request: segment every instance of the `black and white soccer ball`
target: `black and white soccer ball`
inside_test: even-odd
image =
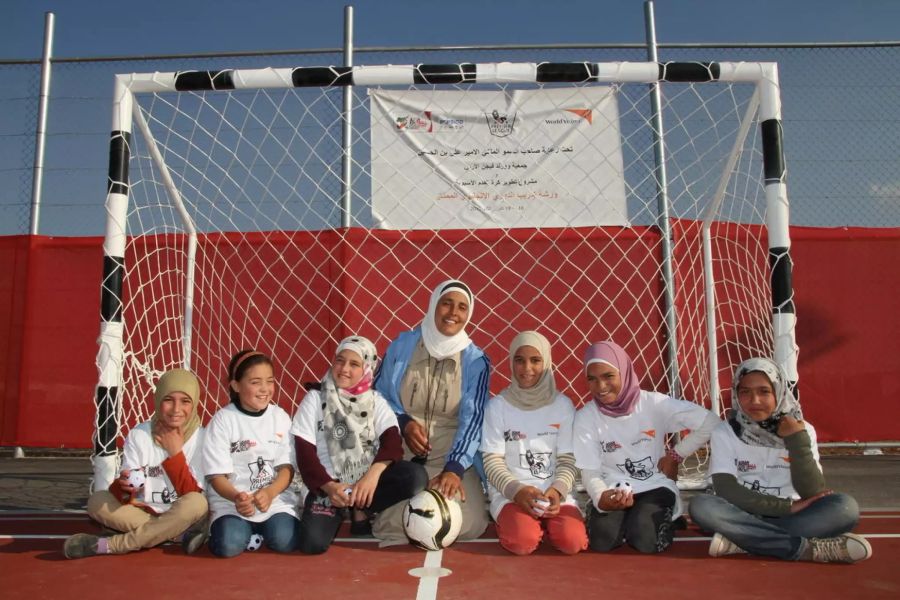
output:
[[[252,534],[249,539],[246,549],[249,551],[257,551],[262,547],[264,539],[262,535],[258,534]]]
[[[128,484],[136,490],[138,490],[144,486],[146,482],[146,476],[145,472],[143,468],[135,468],[130,470],[127,479]]]
[[[617,481],[613,487],[614,491],[624,491],[628,495],[633,495],[633,489],[630,483],[626,481]]]
[[[459,534],[462,523],[462,512],[459,503],[455,500],[449,500],[436,490],[429,489],[421,492],[412,497],[404,507],[403,512],[403,526],[407,537],[412,544],[426,550],[438,550],[449,547],[456,539]]]

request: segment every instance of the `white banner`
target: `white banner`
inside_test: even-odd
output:
[[[372,210],[376,227],[392,229],[494,228],[628,225],[617,100],[612,87],[593,87],[503,91],[371,91]]]

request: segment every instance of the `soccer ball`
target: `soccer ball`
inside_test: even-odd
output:
[[[143,468],[135,468],[130,470],[127,480],[128,484],[137,490],[141,488],[145,485],[146,479],[145,473]]]
[[[264,539],[262,535],[258,534],[252,534],[249,539],[246,550],[251,551],[255,551],[259,550],[262,546]]]
[[[629,482],[625,481],[619,481],[612,487],[616,491],[622,490],[629,496],[633,494],[633,489]]]
[[[439,550],[450,546],[456,539],[460,531],[462,523],[462,512],[459,503],[454,500],[448,500],[437,490],[428,489],[421,492],[412,497],[404,507],[402,516],[404,530],[410,542],[414,545],[426,550]]]

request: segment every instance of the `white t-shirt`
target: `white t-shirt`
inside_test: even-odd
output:
[[[600,471],[607,488],[620,481],[627,481],[636,494],[662,487],[672,490],[676,496],[673,519],[681,515],[682,505],[676,483],[657,470],[657,463],[665,453],[665,435],[686,429],[697,430],[709,413],[702,406],[683,400],[676,399],[660,393],[641,390],[639,400],[632,414],[619,417],[610,417],[600,412],[595,401],[591,400],[576,413],[574,428],[574,448],[577,466],[582,469]],[[591,496],[595,507],[599,499]],[[590,493],[592,488],[585,482]]]
[[[485,453],[502,454],[512,475],[522,483],[545,491],[555,480],[557,455],[561,453],[573,453],[572,428],[575,411],[571,399],[559,393],[551,404],[531,411],[522,410],[512,405],[501,395],[496,396],[487,403],[484,418],[481,451]],[[496,520],[504,506],[511,502],[488,483],[491,516]],[[575,500],[570,493],[562,502],[578,507]]]
[[[324,400],[320,392],[316,390],[310,390],[304,398],[294,416],[290,431],[294,435],[316,446],[318,459],[329,475],[333,478],[338,477],[331,460],[324,432],[323,423],[324,417],[323,404]],[[373,413],[370,417],[370,426],[374,432],[373,438],[374,446],[371,453],[373,457],[377,454],[380,444],[380,436],[391,427],[399,428],[397,418],[382,395],[374,391],[374,408]]]
[[[145,504],[157,513],[165,513],[178,498],[177,491],[168,477],[162,463],[170,457],[165,450],[153,442],[152,422],[148,421],[140,424],[129,431],[123,448],[122,470],[143,469],[146,477],[145,485],[134,498]],[[199,487],[204,488],[204,481],[202,467],[202,453],[204,434],[203,428],[198,428],[181,449],[190,470]]]
[[[710,474],[722,473],[732,475],[745,487],[764,494],[796,500],[800,498],[791,484],[790,459],[786,448],[773,448],[746,444],[736,436],[729,423],[725,421],[714,430],[710,442],[711,451]],[[812,454],[821,472],[815,430],[811,424],[803,422],[810,438]]]
[[[276,467],[290,464],[296,471],[296,464],[292,439],[289,434],[290,418],[284,410],[275,405],[269,405],[261,416],[253,416],[243,413],[232,403],[216,412],[208,426],[203,452],[203,468],[206,475],[228,475],[231,483],[238,491],[253,492],[270,484],[276,476]],[[218,495],[212,487],[208,485],[208,497],[212,521],[224,515],[234,515],[255,522],[263,522],[273,514],[286,513],[297,516],[297,497],[292,484],[272,500],[269,510],[265,513],[258,511],[251,517],[244,517],[238,513],[233,502]]]

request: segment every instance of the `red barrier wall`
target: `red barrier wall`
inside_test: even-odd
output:
[[[900,319],[895,302],[900,293],[900,230],[796,228],[792,228],[795,290],[797,306],[801,396],[808,419],[815,423],[822,441],[898,439],[894,399],[900,391]],[[94,413],[93,392],[97,375],[94,362],[99,324],[99,295],[102,261],[102,240],[98,238],[60,238],[13,236],[0,238],[0,374],[0,445],[89,447]]]

